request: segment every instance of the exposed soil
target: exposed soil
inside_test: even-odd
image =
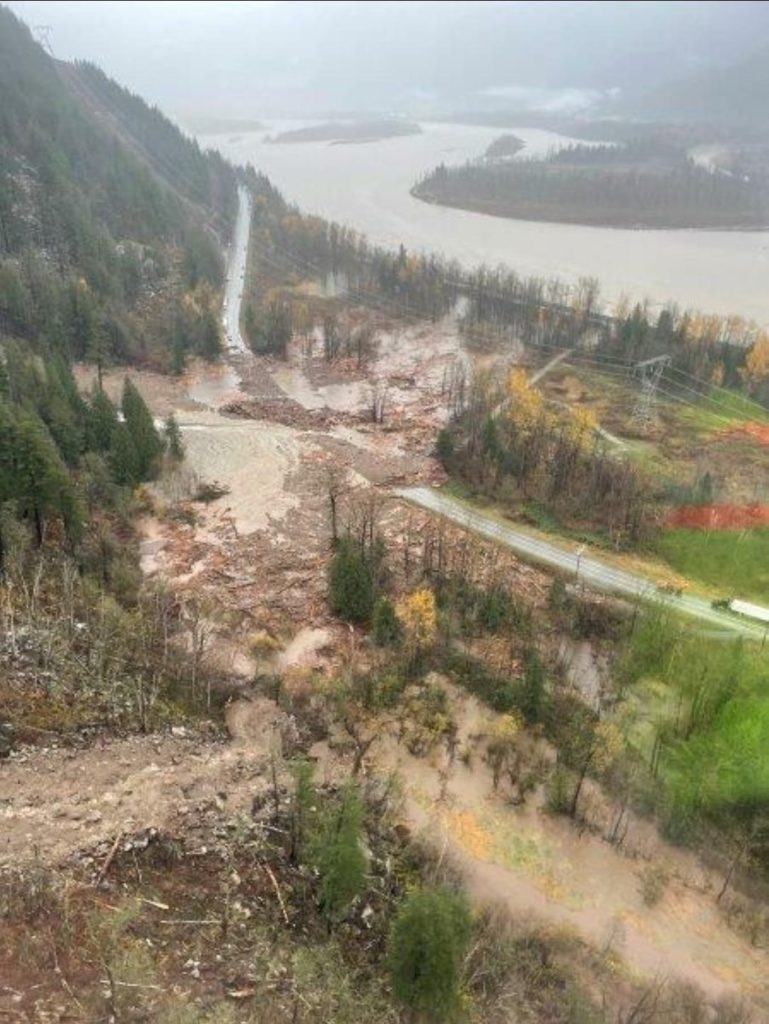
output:
[[[147,370],[139,370],[134,367],[118,367],[105,370],[102,376],[102,386],[113,402],[119,403],[124,381],[128,377],[138,386],[146,402],[156,417],[164,418],[171,413],[200,409],[203,405],[193,397],[191,391],[207,372],[213,380],[220,379],[224,368],[210,366],[196,361],[184,376],[174,377]],[[97,371],[93,365],[77,364],[73,371],[78,386],[85,391],[91,390],[97,380]]]
[[[502,786],[495,794],[490,769],[483,759],[483,739],[491,716],[474,698],[449,687],[459,728],[459,750],[470,752],[470,764],[457,757],[453,762],[442,748],[428,758],[413,757],[391,732],[383,737],[373,753],[377,768],[384,773],[397,770],[404,786],[406,818],[414,829],[423,830],[462,869],[470,892],[481,902],[504,903],[517,914],[555,926],[572,928],[596,947],[616,951],[638,975],[687,979],[713,998],[738,990],[769,1012],[769,952],[755,948],[728,928],[713,899],[723,879],[704,867],[695,856],[662,842],[651,823],[632,817],[620,850],[602,838],[609,830],[612,812],[597,788],[590,788],[584,803],[590,828],[581,828],[546,811],[542,791],[532,797],[521,807],[512,807]],[[639,872],[651,858],[667,867],[671,879],[661,900],[654,908],[645,905],[641,894]],[[323,744],[315,749],[323,765],[329,756]]]
[[[260,726],[250,732],[247,744],[240,744],[234,729],[235,742],[227,743],[196,731],[177,729],[179,735],[141,736],[102,742],[84,751],[38,748],[14,757],[0,769],[0,863],[18,863],[36,855],[48,863],[58,863],[74,851],[121,832],[130,832],[149,827],[181,832],[198,811],[211,803],[224,801],[231,814],[246,813],[253,795],[254,780],[262,773],[274,727],[281,713],[271,701],[238,702]]]

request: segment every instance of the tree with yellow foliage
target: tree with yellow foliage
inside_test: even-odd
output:
[[[425,587],[417,590],[403,599],[396,607],[396,613],[403,629],[406,648],[415,656],[422,652],[434,642],[437,632],[437,613],[435,596],[432,590]]]
[[[741,374],[749,388],[769,379],[769,335],[762,332],[757,338],[746,357],[744,367]]]
[[[569,434],[574,443],[581,449],[585,448],[595,433],[598,423],[597,417],[593,411],[587,408],[574,407],[570,410],[568,426]]]
[[[507,387],[509,417],[513,425],[519,430],[525,433],[531,432],[542,414],[544,403],[542,393],[532,385],[525,370],[518,368],[512,368],[508,376]]]

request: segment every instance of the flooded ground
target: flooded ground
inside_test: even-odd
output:
[[[239,533],[248,533],[269,527],[272,522],[282,519],[297,503],[296,497],[285,488],[286,477],[298,466],[299,444],[294,430],[274,423],[228,419],[212,412],[186,415],[180,422],[188,462],[201,479],[211,483],[221,483],[229,489],[228,493],[208,505],[209,509],[229,512]]]
[[[337,411],[354,413],[361,412],[367,404],[370,388],[367,382],[359,380],[345,381],[333,384],[313,384],[305,370],[295,362],[287,362],[276,366],[271,375],[273,380],[285,394],[309,411],[327,408]]]
[[[769,232],[661,231],[614,229],[512,220],[425,204],[409,194],[418,177],[442,162],[459,163],[478,157],[503,130],[474,126],[424,123],[422,135],[395,138],[354,146],[333,146],[323,143],[272,145],[264,143],[264,132],[201,138],[203,144],[217,148],[237,163],[251,162],[304,209],[355,227],[380,244],[439,251],[468,265],[504,262],[521,273],[547,277],[558,276],[573,282],[585,274],[599,278],[605,300],[613,303],[623,294],[726,314],[735,313],[769,324]],[[527,128],[507,128],[527,143],[520,156],[540,155],[571,141],[553,133]]]
[[[219,364],[197,364],[188,372],[185,382],[187,394],[190,400],[200,405],[215,409],[242,398],[243,394],[239,375],[233,366],[227,363]]]

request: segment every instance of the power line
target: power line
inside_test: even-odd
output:
[[[671,388],[679,388],[695,395],[699,401],[697,403],[661,386],[666,369],[675,369],[665,364],[659,374],[654,390],[679,404],[695,409],[705,401],[719,409],[733,411],[733,407],[704,391],[698,390],[679,381],[667,380]],[[348,281],[347,294],[373,306],[388,315],[404,315],[422,320],[426,319],[423,312],[415,310],[406,303],[389,297],[383,298],[359,287],[350,286]],[[566,360],[590,366],[609,376],[627,381],[632,381],[633,364],[608,357],[591,358],[582,350],[576,349]],[[296,270],[307,271],[321,277],[327,272],[317,265],[272,243],[272,249]],[[534,342],[528,348],[556,352],[567,351],[567,347],[553,343]],[[464,328],[463,333],[471,339],[486,341],[490,338],[487,332]],[[708,389],[709,383],[693,375],[675,368],[677,373]],[[263,248],[256,248],[262,259],[277,270],[286,269],[268,257]],[[515,339],[505,335],[497,329],[491,334],[499,341],[509,344],[514,343]],[[725,424],[731,424],[731,419],[711,410],[711,415]],[[651,410],[647,400],[646,405],[647,413]],[[720,389],[729,394],[728,389]],[[762,408],[755,403],[756,408]]]
[[[54,57],[51,41],[51,37],[53,33],[53,27],[50,25],[41,25],[32,25],[32,31],[36,41],[51,57]]]

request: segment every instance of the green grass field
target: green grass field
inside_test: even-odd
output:
[[[766,695],[766,654],[757,646],[705,637],[679,623],[663,609],[647,609],[638,619],[616,666],[623,683],[623,698],[614,709],[615,722],[645,765],[653,761],[656,744],[661,744],[657,776],[637,776],[641,783],[638,793],[649,809],[656,808],[665,834],[674,841],[687,843],[697,838],[703,820],[718,821],[723,826],[737,828],[769,799],[769,765],[764,754],[769,737],[769,700]]]
[[[706,433],[729,428],[729,423],[738,423],[748,421],[763,423],[769,422],[769,412],[745,395],[730,391],[713,389],[708,397],[693,405],[680,407],[678,415],[681,422]]]
[[[717,589],[727,596],[742,597],[769,604],[769,527],[759,529],[710,531],[683,529],[669,529],[660,534],[655,543],[655,550],[678,574]]]

